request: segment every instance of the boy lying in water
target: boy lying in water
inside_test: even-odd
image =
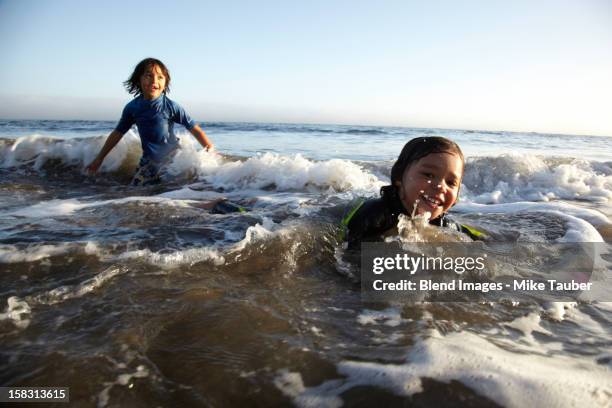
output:
[[[473,239],[481,239],[484,235],[473,228],[459,224],[447,218],[447,213],[457,201],[464,171],[464,156],[458,145],[451,140],[441,137],[420,137],[411,140],[405,145],[391,170],[391,185],[381,187],[381,197],[360,202],[342,222],[345,229],[349,248],[359,248],[361,241],[375,241],[387,231],[397,226],[400,213],[412,217],[429,213],[429,224],[452,229],[465,233]]]

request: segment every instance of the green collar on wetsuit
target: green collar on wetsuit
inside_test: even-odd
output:
[[[346,231],[348,227],[348,225],[353,217],[366,201],[365,199],[359,199],[357,203],[346,216],[342,219],[341,224],[341,230],[339,236],[339,240],[343,242],[346,236]]]
[[[484,233],[475,229],[475,228],[468,226],[464,224],[460,224],[462,228],[466,229],[469,233],[478,238],[484,238]]]

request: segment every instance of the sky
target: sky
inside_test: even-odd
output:
[[[152,56],[163,60],[173,76],[170,96],[199,121],[320,123],[518,131],[612,136],[612,2],[608,0],[583,0],[347,1],[155,1],[0,0],[0,100],[0,119],[72,119],[117,120],[124,105],[132,98],[121,86],[141,59]]]

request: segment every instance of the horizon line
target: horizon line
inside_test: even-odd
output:
[[[366,127],[392,128],[411,129],[455,131],[466,131],[482,133],[498,133],[531,134],[558,136],[576,136],[599,137],[612,137],[612,135],[604,134],[572,133],[545,132],[531,131],[520,131],[504,130],[500,129],[492,130],[472,128],[430,127],[399,125],[372,125],[349,123],[332,123],[310,122],[285,122],[281,121],[277,122],[255,121],[225,121],[221,120],[201,121],[195,120],[199,124],[203,123],[205,128],[205,123],[225,123],[248,124],[266,124],[289,125],[329,126],[343,126]],[[44,121],[67,122],[111,122],[115,123],[118,121],[111,119],[52,119],[30,118],[0,118],[0,121]]]

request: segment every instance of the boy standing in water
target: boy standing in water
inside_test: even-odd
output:
[[[130,77],[124,84],[130,94],[134,94],[135,98],[126,105],[115,129],[111,133],[96,158],[87,166],[86,170],[91,173],[96,173],[104,159],[134,123],[138,127],[143,153],[131,184],[135,186],[143,186],[159,183],[165,166],[169,163],[178,146],[178,139],[174,133],[174,123],[182,124],[206,150],[212,151],[213,145],[202,130],[189,116],[183,108],[166,96],[169,89],[171,78],[168,69],[161,61],[153,58],[146,58],[139,63]]]

